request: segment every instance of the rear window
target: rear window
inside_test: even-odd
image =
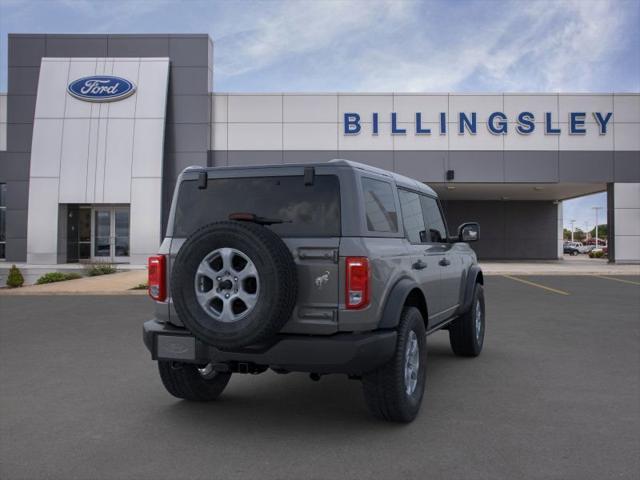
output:
[[[286,222],[266,226],[282,237],[331,237],[340,235],[340,205],[339,178],[334,175],[316,175],[313,185],[305,185],[303,176],[282,176],[220,179],[209,179],[207,189],[199,189],[197,180],[188,180],[181,183],[175,212],[174,237],[185,237],[204,225],[217,221],[228,220],[231,213],[250,213],[271,219],[280,219]]]

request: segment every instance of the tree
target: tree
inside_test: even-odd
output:
[[[598,225],[598,238],[601,239],[606,239],[608,236],[608,225],[606,224],[602,224]],[[589,232],[592,237],[595,238],[595,227]]]

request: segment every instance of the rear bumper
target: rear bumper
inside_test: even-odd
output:
[[[154,360],[168,360],[199,364],[216,363],[244,363],[302,372],[360,374],[376,369],[391,359],[395,350],[397,333],[391,329],[361,334],[342,333],[329,336],[279,335],[271,346],[259,348],[249,348],[239,351],[222,351],[198,340],[186,329],[159,322],[155,319],[143,323],[143,339]]]

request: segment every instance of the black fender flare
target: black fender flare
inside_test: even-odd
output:
[[[477,264],[473,264],[469,269],[466,275],[466,281],[464,282],[464,286],[461,292],[461,300],[458,309],[458,314],[464,314],[470,309],[476,283],[484,284],[482,269]]]
[[[380,321],[377,328],[384,329],[390,329],[395,328],[398,324],[402,310],[409,295],[412,290],[420,287],[412,280],[406,277],[400,279],[392,288],[387,298]]]

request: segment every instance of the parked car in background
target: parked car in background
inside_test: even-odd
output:
[[[584,248],[582,244],[579,242],[565,242],[563,245],[563,253],[575,256],[579,255],[581,253],[580,248]]]

